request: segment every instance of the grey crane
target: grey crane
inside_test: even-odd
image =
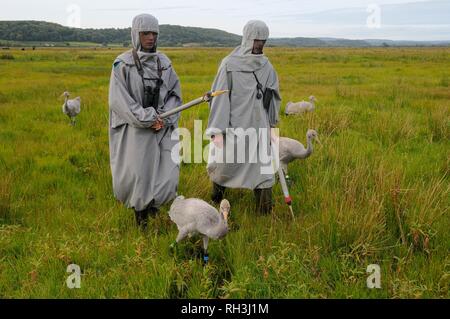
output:
[[[307,146],[305,149],[304,145],[297,141],[297,140],[285,137],[279,137],[279,148],[280,164],[286,176],[286,179],[289,180],[288,171],[288,164],[293,161],[297,159],[305,159],[309,157],[313,152],[313,140],[315,140],[320,143],[321,143],[318,137],[318,133],[312,129],[308,129],[306,136],[307,142]]]
[[[70,119],[71,121],[71,125],[74,125],[76,116],[80,113],[81,109],[80,104],[81,106],[81,101],[80,97],[76,97],[75,99],[68,99],[70,95],[70,93],[66,91],[61,96],[65,96],[65,101],[62,107],[62,109],[63,113],[67,115]]]
[[[176,240],[176,244],[183,240],[188,236],[199,234],[203,236],[204,262],[207,263],[209,258],[208,255],[208,245],[209,239],[222,239],[228,232],[228,219],[230,212],[230,203],[225,199],[220,202],[220,212],[214,207],[202,200],[195,198],[189,198],[187,199],[183,196],[178,196],[171,205],[169,215],[172,221],[177,225],[179,232]]]
[[[285,109],[285,113],[286,115],[297,114],[306,112],[310,112],[314,111],[315,107],[315,102],[317,102],[316,98],[314,96],[310,96],[309,98],[309,102],[305,101],[301,101],[296,103],[290,102],[288,102]]]

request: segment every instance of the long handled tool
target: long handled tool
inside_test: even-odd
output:
[[[284,174],[284,172],[282,168],[280,167],[278,171],[280,182],[285,199],[285,201],[288,206],[292,216],[293,220],[295,220],[295,217],[292,206],[292,199],[289,193],[289,191]]]
[[[288,206],[293,219],[295,221],[295,217],[292,206],[292,199],[289,193],[288,184],[287,186],[286,180],[283,169],[282,168],[280,164],[279,166],[279,156],[275,155],[277,154],[277,150],[275,147],[273,141],[271,144],[273,156],[276,156],[274,161],[273,162],[273,163],[276,168],[277,164],[277,160],[275,159],[278,159],[278,172],[279,178],[283,193],[285,201],[285,202]]]
[[[224,91],[220,91],[208,92],[203,96],[175,108],[167,112],[163,113],[158,116],[162,119],[163,119],[187,109],[204,102],[209,102],[212,98],[223,94],[228,92],[228,90],[222,90]]]

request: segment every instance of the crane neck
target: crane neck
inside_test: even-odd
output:
[[[224,234],[226,234],[228,230],[228,224],[226,220],[222,217],[218,223],[214,225],[210,231],[212,232],[210,233],[217,234],[218,236],[218,238],[222,238]]]
[[[68,96],[66,94],[65,99],[64,106],[66,110],[67,108]]]
[[[307,153],[308,155],[312,153],[313,151],[313,146],[312,139],[311,137],[307,137]]]
[[[220,223],[216,226],[219,227],[223,227],[223,225],[228,226],[228,223],[226,218],[225,220],[224,214],[221,212],[219,213],[220,217]]]

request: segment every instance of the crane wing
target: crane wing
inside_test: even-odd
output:
[[[180,227],[195,222],[198,228],[198,231],[204,233],[205,230],[210,228],[210,226],[215,225],[220,221],[220,216],[218,212],[215,208],[204,201],[199,199],[192,198],[188,199],[176,200],[172,205],[169,214],[170,218]]]

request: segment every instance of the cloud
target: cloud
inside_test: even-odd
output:
[[[85,11],[101,11],[106,12],[110,11],[129,12],[148,12],[157,11],[178,10],[188,10],[196,8],[193,6],[165,6],[167,7],[162,7],[142,8],[105,8],[89,9]]]
[[[425,2],[414,2],[398,4],[388,4],[379,6],[382,25],[398,26],[403,25],[440,25],[447,26],[450,22],[450,1],[431,1]],[[358,8],[347,8],[330,10],[311,13],[306,13],[279,15],[273,19],[278,21],[289,20],[294,20],[300,23],[309,24],[324,24],[340,26],[347,25],[365,25],[368,17],[370,13],[367,11],[368,7],[362,7]]]

